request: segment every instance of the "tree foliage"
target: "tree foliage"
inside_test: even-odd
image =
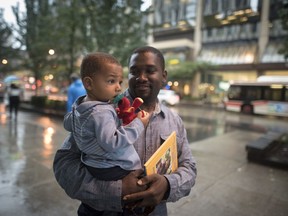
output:
[[[8,61],[16,56],[17,56],[17,50],[13,49],[12,46],[13,43],[12,40],[13,35],[12,26],[7,23],[4,19],[3,14],[3,9],[0,8],[0,68],[1,72],[0,77],[2,76],[8,71],[13,69],[13,64],[10,64],[10,62],[7,63],[9,64],[4,64],[3,65],[2,60],[6,60]]]
[[[168,72],[169,79],[172,80],[189,80],[193,79],[197,71],[198,72],[204,72],[213,69],[215,69],[216,66],[205,62],[201,62],[185,61],[187,62],[182,62],[178,64],[174,65],[169,65],[166,67]]]
[[[101,51],[110,53],[120,60],[123,65],[126,65],[128,56],[132,49],[145,43],[144,40],[147,34],[147,26],[143,24],[143,19],[147,14],[140,10],[142,0],[128,0],[124,1],[110,0],[56,0],[52,1],[48,0],[25,0],[26,9],[26,13],[21,15],[17,7],[13,8],[17,21],[18,27],[17,29],[19,37],[17,39],[25,48],[29,57],[25,61],[27,67],[33,71],[36,79],[40,79],[47,69],[68,78],[71,73],[79,70],[76,63],[81,56],[89,52]],[[49,49],[55,49],[55,56],[49,56],[48,52]]]

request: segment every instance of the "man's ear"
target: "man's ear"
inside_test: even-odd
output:
[[[89,77],[84,77],[82,80],[83,84],[85,88],[85,89],[90,90],[92,89],[92,84],[93,80]]]
[[[167,80],[167,70],[164,70],[162,74],[162,83],[165,84],[166,84]]]

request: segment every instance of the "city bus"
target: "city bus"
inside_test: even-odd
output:
[[[248,114],[275,115],[273,116],[284,116],[288,117],[288,80],[282,79],[282,81],[272,81],[272,78],[270,81],[264,80],[254,82],[236,83],[230,84],[230,86],[227,93],[227,97],[225,103],[225,109],[228,111],[240,112]],[[288,77],[285,78],[288,79]]]

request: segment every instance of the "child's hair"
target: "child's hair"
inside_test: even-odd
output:
[[[101,52],[94,52],[96,53],[92,53],[88,54],[83,58],[80,71],[81,76],[82,80],[83,78],[88,76],[89,77],[94,76],[92,75],[98,72],[101,71],[104,64],[116,64],[121,66],[121,65],[117,59],[113,56],[109,54]]]

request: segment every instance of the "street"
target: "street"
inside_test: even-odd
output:
[[[283,119],[274,117],[250,116],[234,113],[228,113],[223,110],[190,106],[179,106],[171,108],[182,116],[188,135],[192,151],[198,163],[198,175],[196,183],[189,196],[175,203],[168,204],[169,216],[183,216],[187,215],[206,216],[210,215],[269,216],[273,215],[278,216],[288,214],[288,175],[287,171],[247,162],[245,151],[246,143],[257,138],[267,131],[281,131],[288,132],[287,119]],[[45,116],[29,112],[20,111],[17,121],[8,119],[2,103],[0,109],[0,216],[20,215],[27,216],[62,216],[77,215],[78,201],[70,199],[55,181],[52,169],[53,158],[55,153],[68,133],[63,128],[61,118]]]

